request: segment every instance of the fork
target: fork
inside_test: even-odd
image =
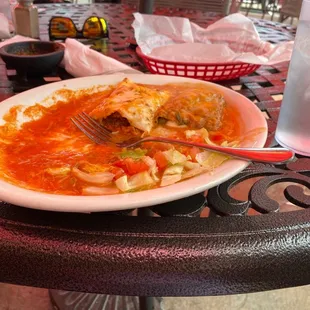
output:
[[[203,149],[228,155],[245,160],[258,162],[279,164],[293,160],[294,156],[293,152],[287,149],[281,148],[241,148],[225,147],[201,143],[195,143],[181,140],[159,137],[154,137],[150,136],[142,138],[134,138],[121,143],[117,143],[112,140],[113,136],[111,131],[100,124],[84,112],[83,112],[71,118],[71,120],[75,125],[78,128],[91,140],[97,144],[105,144],[110,143],[122,148],[131,148],[145,142],[159,142],[176,144]]]

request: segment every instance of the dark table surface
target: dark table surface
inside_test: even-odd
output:
[[[286,166],[277,166],[258,164],[252,165],[232,179],[204,193],[178,201],[137,211],[90,214],[69,214],[38,211],[0,203],[0,282],[68,290],[122,295],[163,296],[217,295],[258,291],[310,284],[310,210],[310,196],[304,195],[302,187],[290,185],[298,184],[310,189],[310,158],[298,157],[296,161]],[[111,39],[94,42],[94,48],[139,70],[146,71],[130,42],[131,36],[132,9],[121,5],[105,4],[83,5],[40,5],[40,16],[42,39],[47,39],[47,25],[51,15],[71,16],[76,23],[81,24],[87,16],[94,14],[103,16],[109,21]],[[220,83],[249,98],[260,108],[267,118],[269,129],[268,145],[277,145],[273,140],[289,63],[282,63],[274,66],[263,66],[251,75]],[[28,88],[71,77],[61,69],[50,76],[22,81],[1,62],[0,67],[0,101]],[[253,20],[258,31],[263,39],[276,43],[294,39],[295,29],[287,25],[259,20]],[[176,9],[156,9],[155,13],[188,17],[203,27],[221,18],[218,14]]]

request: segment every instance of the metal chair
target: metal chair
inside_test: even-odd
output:
[[[60,3],[71,3],[71,1],[69,0],[34,0],[33,3],[36,4],[45,4]]]
[[[291,25],[293,21],[293,18],[299,18],[300,13],[302,4],[302,0],[284,0],[280,12],[280,16],[279,21],[282,22],[286,20],[287,18],[291,17]]]
[[[279,12],[279,2],[281,1],[275,0],[241,0],[241,8],[246,12],[246,16],[248,16],[251,11],[262,14],[262,19],[264,19],[266,14],[270,14],[271,16],[271,20],[273,20],[274,16],[275,13]]]
[[[221,13],[224,15],[228,15],[230,12],[230,8],[233,0],[172,0],[174,1],[166,0],[155,0],[154,3],[155,6],[164,7],[175,7],[180,8],[197,10],[215,12]],[[129,5],[135,6],[139,6],[139,0],[122,0],[122,3]]]

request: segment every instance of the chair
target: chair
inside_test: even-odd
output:
[[[282,22],[288,18],[291,17],[291,22],[292,24],[293,18],[299,18],[300,13],[302,4],[302,0],[284,0],[280,12],[280,16],[279,21]]]
[[[215,12],[222,13],[223,15],[227,15],[230,13],[230,9],[232,0],[172,0],[154,0],[154,5],[160,7],[175,7],[180,8],[197,10]],[[122,3],[129,5],[135,6],[139,6],[139,0],[122,0]]]
[[[248,16],[250,12],[261,13],[262,15],[261,19],[265,19],[265,14],[270,14],[271,16],[271,20],[273,20],[275,13],[279,13],[279,3],[282,0],[241,0],[241,8],[246,11],[246,16]]]
[[[58,3],[71,3],[71,1],[69,0],[34,0],[33,3],[36,4],[43,4]]]

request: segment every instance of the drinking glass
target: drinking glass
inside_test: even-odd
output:
[[[296,36],[287,79],[276,132],[276,139],[278,143],[284,147],[288,148],[299,154],[310,156],[310,0],[303,0]]]

